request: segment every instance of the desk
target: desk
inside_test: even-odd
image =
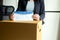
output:
[[[40,21],[0,21],[0,40],[41,40],[41,26],[42,22]]]

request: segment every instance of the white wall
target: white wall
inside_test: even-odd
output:
[[[45,22],[45,23],[42,28],[42,40],[58,40],[58,39],[57,36],[58,38],[58,34],[59,22],[59,15],[60,13],[50,12],[46,12],[46,16],[44,20]],[[48,11],[60,11],[60,0],[45,0],[45,10]]]
[[[58,34],[59,22],[59,15],[60,13],[48,13],[47,11],[46,15],[45,20],[44,18],[45,23],[42,28],[42,40],[57,40]]]
[[[45,6],[46,11],[60,11],[60,0],[45,0],[45,5],[46,7]]]

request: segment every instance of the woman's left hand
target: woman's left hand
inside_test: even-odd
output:
[[[40,19],[40,18],[39,14],[33,14],[32,16],[33,20],[39,21]]]

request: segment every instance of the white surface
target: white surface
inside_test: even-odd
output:
[[[33,20],[32,17],[33,13],[31,14],[22,14],[24,15],[20,14],[14,14],[14,21],[19,20],[27,20],[25,21],[29,20]]]
[[[45,23],[42,28],[42,40],[57,40],[58,34],[59,22],[59,15],[60,13],[46,13],[46,15],[45,20],[44,18]]]
[[[60,0],[45,0],[45,10],[48,11],[60,11]]]

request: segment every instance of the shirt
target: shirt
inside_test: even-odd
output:
[[[34,1],[28,1],[26,8],[26,11],[33,11],[34,9]]]

